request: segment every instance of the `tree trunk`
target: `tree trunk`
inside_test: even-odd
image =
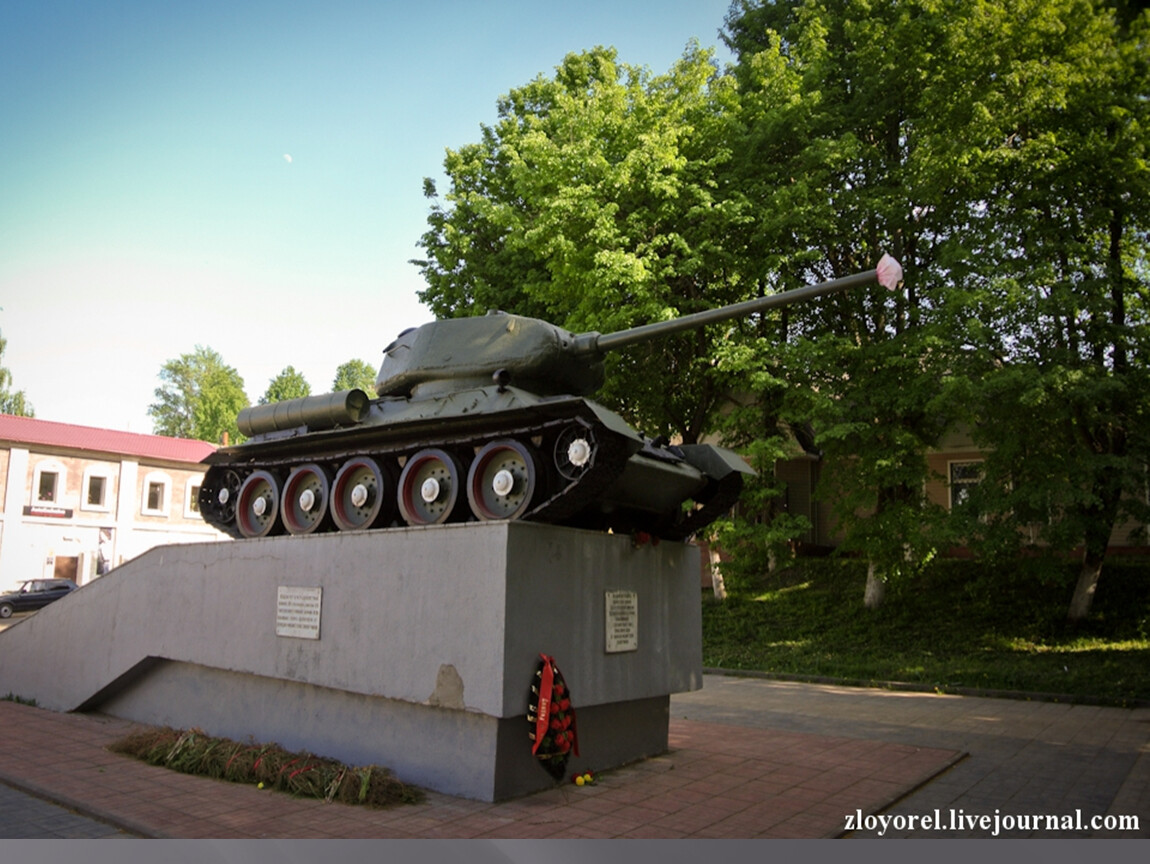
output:
[[[1095,492],[1098,498],[1098,504],[1092,508],[1085,532],[1082,564],[1075,590],[1067,614],[1068,621],[1075,623],[1081,622],[1089,615],[1107,551],[1111,534],[1117,519],[1121,493],[1121,482],[1116,468],[1102,469],[1100,480],[1095,485]]]
[[[1102,558],[1091,554],[1089,548],[1084,554],[1082,564],[1076,586],[1068,611],[1068,621],[1075,623],[1079,622],[1086,618],[1090,611],[1097,584],[1100,578],[1103,562]]]
[[[721,565],[720,554],[715,546],[711,545],[708,548],[710,572],[712,584],[713,596],[717,599],[721,601],[726,599],[726,595],[724,581],[721,570]]]
[[[885,595],[885,581],[878,575],[876,564],[871,560],[868,565],[867,581],[864,596],[864,606],[868,609],[877,609],[882,605]]]

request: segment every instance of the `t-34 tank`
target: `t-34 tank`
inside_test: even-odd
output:
[[[246,443],[221,448],[204,461],[208,466],[198,501],[207,522],[236,538],[408,525],[415,526],[467,520],[523,519],[616,532],[642,532],[668,539],[684,539],[722,515],[736,500],[749,467],[736,453],[711,445],[672,446],[643,436],[608,409],[586,398],[602,385],[604,353],[639,342],[878,281],[893,288],[902,277],[898,263],[886,255],[874,270],[766,297],[611,334],[573,333],[543,321],[504,313],[437,321],[404,332],[385,350],[374,399],[358,389],[244,409],[237,421]]]

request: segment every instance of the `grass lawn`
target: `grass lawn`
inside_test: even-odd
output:
[[[873,611],[863,608],[866,565],[853,560],[801,559],[793,566],[750,583],[730,585],[728,599],[718,603],[705,591],[703,607],[703,665],[786,675],[827,677],[849,683],[874,684],[905,682],[946,691],[968,688],[1050,694],[1119,705],[1150,701],[1150,562],[1107,562],[1089,620],[1074,628],[1064,621],[1076,574],[1076,567],[1053,567],[1038,561],[997,568],[966,560],[944,560],[931,565],[922,575],[888,587],[884,607]]]

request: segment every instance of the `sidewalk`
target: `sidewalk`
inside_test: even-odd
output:
[[[70,809],[79,829],[98,832],[68,835],[66,825],[20,834],[21,807],[0,807],[0,836],[127,836],[197,838],[673,838],[834,837],[846,834],[848,814],[908,816],[955,810],[974,816],[1018,813],[1140,816],[1140,831],[1003,832],[1013,836],[1150,836],[1150,711],[873,690],[707,675],[703,691],[672,697],[669,754],[605,773],[595,786],[568,785],[513,801],[493,804],[429,793],[424,804],[379,810],[323,803],[177,773],[105,751],[132,723],[100,715],[60,714],[0,701],[0,722],[7,741],[19,743],[0,764],[0,782]],[[884,836],[989,837],[990,831],[890,830]],[[877,831],[856,831],[850,836],[875,836]]]
[[[737,724],[762,729],[858,737],[876,744],[883,742],[957,750],[969,754],[961,762],[885,810],[887,816],[933,815],[936,808],[946,820],[951,809],[968,816],[1075,815],[1080,809],[1085,820],[1093,816],[1139,816],[1139,831],[1007,831],[998,836],[1150,838],[1150,708],[1129,709],[1060,703],[816,685],[742,677],[707,676],[704,690],[672,698],[672,714],[706,722]],[[940,830],[886,830],[884,837],[994,837],[992,830],[939,831]],[[876,836],[876,831],[859,831],[850,836]]]

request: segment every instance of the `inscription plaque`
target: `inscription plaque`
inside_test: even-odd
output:
[[[635,591],[606,591],[605,596],[605,632],[606,638],[605,653],[616,653],[638,650],[638,597]]]
[[[276,636],[319,640],[322,597],[322,588],[314,588],[279,586],[277,598]]]

